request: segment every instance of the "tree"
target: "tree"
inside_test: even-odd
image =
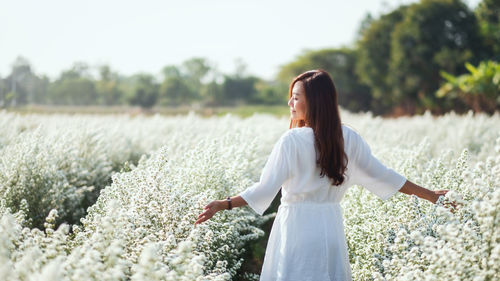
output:
[[[164,78],[159,90],[159,104],[161,105],[178,106],[184,104],[189,104],[198,97],[201,85],[200,78],[198,78],[199,72],[196,74],[196,62],[193,61],[184,63],[190,65],[192,73],[188,76],[182,72],[177,66],[171,65],[163,68],[163,74]]]
[[[288,84],[282,83],[278,81],[272,81],[258,80],[255,85],[256,92],[257,92],[254,98],[254,102],[259,104],[276,105],[282,105],[286,106],[288,99]]]
[[[201,94],[202,95],[204,100],[203,101],[205,105],[210,106],[214,106],[218,105],[223,104],[224,100],[222,89],[222,87],[215,79],[205,85],[202,89]]]
[[[192,90],[188,85],[184,79],[177,77],[167,77],[163,82],[160,87],[160,96],[159,101],[160,105],[165,105],[174,106],[185,105],[190,104],[194,97]]]
[[[247,103],[258,103],[256,84],[260,79],[255,76],[249,75],[246,73],[247,65],[239,58],[235,60],[235,72],[232,74],[227,74],[223,76],[223,82],[221,86],[221,90],[220,99],[217,104],[226,105],[235,105]]]
[[[103,65],[99,67],[100,79],[96,82],[96,86],[98,99],[98,103],[101,105],[114,105],[119,104],[122,102],[124,94],[119,85],[119,77],[117,73],[112,72],[108,65]]]
[[[463,66],[465,62],[477,60],[473,55],[481,49],[477,21],[471,10],[462,2],[458,0],[424,0],[416,4],[410,5],[405,12],[403,21],[396,25],[391,35],[391,40],[389,74],[387,78],[393,100],[402,106],[406,112],[412,114],[429,109],[439,112],[441,107],[434,94],[442,80],[439,74],[441,69],[453,74],[462,73],[466,70]]]
[[[62,72],[59,78],[50,85],[48,91],[48,99],[52,104],[65,105],[96,105],[98,102],[96,87],[92,77],[90,74],[88,65],[82,62],[75,62],[71,69]]]
[[[356,33],[356,41],[360,40],[362,37],[365,31],[372,26],[373,21],[375,20],[371,14],[369,12],[365,14],[365,17],[364,17],[359,25],[358,30]]]
[[[257,93],[255,85],[259,80],[259,78],[252,76],[241,77],[240,75],[225,75],[224,82],[222,85],[222,95],[225,99],[220,101],[223,105],[235,105],[245,103],[255,103]]]
[[[500,61],[500,1],[496,0],[484,0],[480,2],[475,11],[479,24],[482,38],[484,43],[487,50],[485,56],[486,59],[492,59]]]
[[[7,89],[6,80],[0,77],[0,108],[5,107],[6,105],[6,101]]]
[[[301,73],[313,69],[323,69],[330,74],[335,84],[338,95],[338,101],[341,106],[351,111],[368,110],[370,105],[371,97],[368,88],[361,84],[359,76],[355,71],[357,53],[353,50],[346,48],[339,49],[325,49],[313,51],[312,50],[306,51],[294,61],[281,67],[278,76],[278,80],[284,84],[289,85],[292,79]]]
[[[207,61],[203,58],[196,57],[191,59],[184,61],[182,65],[185,70],[185,79],[193,94],[195,99],[201,99],[201,90],[204,84],[204,80],[209,73],[211,69],[211,67]]]
[[[224,79],[223,74],[219,71],[215,65],[211,65],[210,72],[204,77],[210,82],[204,83],[202,87],[200,93],[203,100],[203,104],[208,106],[212,106],[219,105],[224,103],[224,95],[223,91],[222,86]]]
[[[372,98],[371,109],[376,114],[388,111],[394,104],[391,94],[392,88],[388,79],[391,74],[389,68],[391,57],[391,46],[392,36],[395,26],[399,24],[403,19],[407,6],[400,6],[400,7],[376,20],[372,20],[370,25],[361,31],[360,39],[357,43],[358,54],[356,64],[356,73],[359,77],[360,82],[366,85],[370,88]]]
[[[11,74],[7,79],[10,83],[11,101],[12,105],[16,105],[25,104],[28,102],[28,95],[32,95],[31,91],[32,87],[31,86],[29,90],[26,83],[32,75],[31,66],[27,59],[23,57],[17,57],[12,66],[12,70]]]
[[[159,86],[155,83],[153,75],[148,74],[139,74],[135,76],[136,81],[133,92],[133,96],[129,97],[129,103],[132,105],[138,105],[144,108],[148,109],[152,107],[156,103],[158,98]]]
[[[5,78],[4,86],[7,93],[3,95],[3,103],[6,105],[19,105],[37,103],[41,103],[45,101],[46,97],[46,92],[48,85],[48,78],[44,76],[40,77],[33,73],[32,68],[29,62],[25,57],[18,56],[12,65],[12,70],[10,75]]]

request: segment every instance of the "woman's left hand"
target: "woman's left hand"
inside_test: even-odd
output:
[[[217,212],[224,209],[222,205],[220,200],[214,200],[205,206],[204,209],[205,211],[201,214],[199,215],[197,221],[193,224],[195,225],[199,223],[203,222],[211,218]]]
[[[431,192],[435,193],[434,194],[434,198],[432,200],[434,204],[437,202],[438,198],[442,195],[444,196],[449,190],[435,190]]]
[[[446,208],[448,208],[453,214],[458,208],[457,209],[458,205],[456,202],[448,200],[447,200],[443,202],[443,206]],[[435,202],[433,203],[436,203],[439,197],[442,195],[444,196],[450,190],[435,190],[437,191],[433,191],[435,195]]]

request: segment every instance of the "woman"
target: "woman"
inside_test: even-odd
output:
[[[380,198],[386,200],[398,191],[408,194],[412,194],[435,203],[439,196],[446,194],[447,190],[432,191],[410,182],[403,176],[385,166],[371,154],[369,146],[357,132],[341,123],[335,86],[328,73],[322,70],[312,70],[301,74],[292,81],[289,92],[289,102],[291,117],[290,129],[282,135],[274,147],[263,170],[259,181],[236,196],[213,201],[204,207],[205,211],[199,215],[195,225],[209,219],[218,211],[248,205],[261,216],[268,207],[282,186],[281,202],[270,233],[260,279],[265,281],[286,280],[342,281],[351,279],[351,269],[349,263],[340,203],[347,189],[353,185],[361,185]]]

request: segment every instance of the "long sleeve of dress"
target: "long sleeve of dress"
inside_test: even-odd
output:
[[[383,200],[390,198],[393,195],[403,186],[406,181],[406,177],[387,167],[372,155],[370,147],[359,134],[355,133],[354,144],[355,142],[354,151],[354,183],[362,186]]]
[[[257,214],[263,215],[264,212],[269,206],[277,194],[281,186],[291,175],[290,155],[294,149],[290,146],[294,144],[288,131],[284,134],[283,134],[274,146],[270,156],[269,156],[261,174],[259,182],[252,185],[239,194]]]

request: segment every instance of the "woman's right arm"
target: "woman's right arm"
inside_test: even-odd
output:
[[[271,153],[267,160],[260,177],[259,181],[250,186],[246,189],[235,196],[231,197],[233,207],[238,207],[248,205],[257,213],[262,215],[269,206],[278,193],[281,186],[292,174],[290,162],[291,154],[295,149],[295,144],[290,133],[292,131],[286,131],[275,144]],[[199,215],[195,225],[204,221],[210,218],[218,211],[223,210],[228,208],[228,203],[224,200],[214,200],[204,207],[205,211]]]

